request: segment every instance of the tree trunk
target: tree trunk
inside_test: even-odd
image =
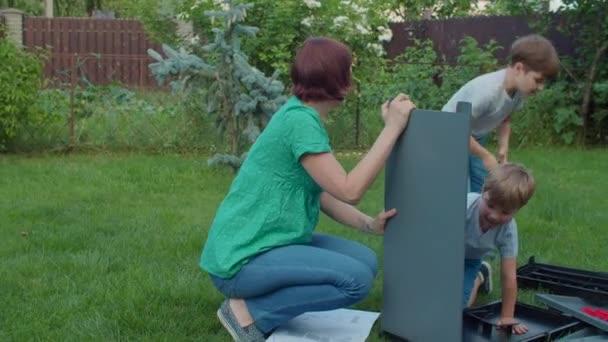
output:
[[[45,16],[49,18],[52,18],[54,15],[53,10],[54,12],[54,4],[53,0],[45,0],[44,2],[45,12]]]
[[[231,119],[230,117],[231,123],[231,153],[236,156],[238,157],[239,138],[238,125],[238,119],[237,114],[231,111],[230,113]]]
[[[604,42],[602,46],[597,49],[595,54],[584,85],[583,94],[583,98],[581,106],[581,116],[583,123],[583,143],[585,143],[587,137],[589,122],[589,115],[593,92],[593,83],[597,75],[598,67],[601,59],[608,48],[608,42]]]
[[[77,62],[75,54],[72,58],[72,63],[70,77],[71,86],[70,91],[70,107],[69,130],[70,140],[69,144],[68,151],[72,151],[75,146],[75,136],[74,132],[75,120],[75,100],[76,78],[76,74],[77,70],[76,65]]]
[[[360,146],[360,99],[361,95],[360,90],[360,83],[356,81],[356,104],[355,131],[355,145],[358,149]]]

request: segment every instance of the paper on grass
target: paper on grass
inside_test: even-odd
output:
[[[378,317],[380,313],[348,309],[339,309],[337,310],[305,313],[291,320],[287,323],[277,329],[267,340],[267,342],[302,342],[306,341],[327,342],[364,342],[368,336],[375,321]]]

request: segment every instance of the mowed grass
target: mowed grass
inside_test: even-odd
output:
[[[106,341],[129,340],[162,341],[228,341],[229,337],[216,319],[215,312],[222,299],[207,277],[198,267],[199,256],[216,209],[234,177],[221,169],[207,167],[205,157],[176,155],[101,155],[18,157],[5,155],[0,160],[0,341]],[[539,184],[537,192],[530,204],[517,215],[520,240],[519,264],[525,264],[529,256],[535,255],[538,261],[599,271],[608,271],[608,150],[545,149],[513,151],[510,158],[532,168]],[[357,240],[376,250],[382,261],[382,238],[350,230],[322,217],[318,230]],[[383,180],[380,176],[359,207],[368,214],[376,214],[383,206]],[[382,301],[382,271],[370,295],[354,308],[380,312]],[[491,295],[480,297],[480,303],[501,298],[498,285]],[[342,160],[346,168],[352,168],[358,157],[344,156]],[[533,302],[533,292],[521,290],[520,301]],[[498,271],[498,260],[493,260],[494,269]],[[497,286],[499,278],[496,271],[493,277]],[[379,339],[374,332],[369,340]],[[422,268],[425,260],[417,260]]]

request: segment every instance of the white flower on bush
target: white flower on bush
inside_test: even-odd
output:
[[[355,3],[353,3],[352,2],[351,7],[354,11],[356,13],[360,15],[362,14],[366,14],[368,10],[369,9],[360,6]]]
[[[227,11],[231,8],[230,7],[227,3],[222,3],[220,7],[221,7],[223,11]]]
[[[392,40],[393,34],[391,29],[387,27],[385,27],[379,26],[381,27],[377,27],[377,28],[379,32],[378,40],[382,42],[383,41],[389,42]]]
[[[370,30],[366,27],[360,24],[356,24],[355,26],[356,28],[361,34],[366,35],[370,33]]]
[[[176,15],[176,18],[179,20],[185,21],[189,19],[190,17],[189,13],[185,12],[181,12]]]
[[[372,50],[379,56],[383,56],[385,51],[384,50],[384,49],[380,44],[376,43],[368,43],[366,47]]]
[[[349,18],[345,16],[337,16],[339,17],[335,17],[333,21],[333,28],[338,28],[349,22]]]
[[[302,0],[307,7],[313,9],[313,8],[317,8],[321,7],[321,2],[314,0]]]
[[[200,1],[198,0],[194,2],[190,8],[191,11],[195,10],[196,9],[197,9],[200,4]]]
[[[200,7],[203,3],[203,1],[201,0],[196,0],[193,4],[190,9],[193,11]],[[215,2],[214,3],[215,5]]]
[[[213,0],[214,5],[218,6],[222,8],[222,10],[226,11],[229,10],[230,7],[228,3],[227,4],[225,0]],[[198,3],[198,1],[202,2],[202,0],[197,0]]]
[[[199,35],[196,35],[194,36],[189,39],[189,43],[193,45],[198,43],[200,42],[200,38]]]
[[[311,27],[314,19],[314,17],[310,16],[311,17],[304,18],[301,22],[302,25],[307,27]]]
[[[213,0],[212,3],[216,6],[222,8],[222,10],[226,11],[229,9],[229,5],[223,0]],[[191,6],[190,10],[193,11],[200,7],[200,6],[204,4],[204,1],[202,0],[196,0],[192,6]]]

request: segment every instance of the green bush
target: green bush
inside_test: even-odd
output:
[[[459,60],[459,65],[453,66],[436,63],[441,59],[437,55],[430,40],[416,41],[414,46],[407,48],[405,52],[391,61],[373,68],[364,69],[367,74],[359,75],[361,81],[359,94],[352,94],[343,106],[330,115],[327,126],[331,136],[333,146],[337,148],[350,148],[362,146],[370,146],[384,125],[380,116],[380,107],[383,102],[399,93],[408,94],[417,107],[424,109],[440,110],[456,90],[462,86],[471,79],[483,73],[492,71],[498,68],[496,60],[493,54],[499,47],[493,42],[481,47],[477,43],[473,38],[465,38],[461,43],[461,54]],[[359,140],[355,136],[357,130],[356,113],[360,112],[359,129]],[[359,146],[354,145],[355,140],[359,141]]]
[[[16,134],[21,125],[31,122],[37,122],[41,119],[32,103],[36,100],[37,96],[42,84],[42,62],[38,55],[20,49],[7,39],[0,39],[0,59],[2,62],[0,69],[0,150],[5,150],[7,145]]]
[[[88,91],[96,93],[83,107],[83,112],[87,115],[80,115],[76,122],[75,135],[76,144],[78,148],[87,150],[136,151],[156,152],[161,151],[182,151],[204,149],[210,149],[212,145],[204,135],[205,131],[200,126],[211,126],[199,122],[204,118],[190,115],[183,110],[182,105],[184,98],[177,97],[162,93],[140,94],[114,86],[109,87],[97,87]]]
[[[91,86],[84,88],[77,87],[74,94],[75,136],[75,149],[82,151],[135,151],[150,152],[171,151],[180,152],[199,151],[207,153],[224,152],[222,142],[217,138],[211,118],[205,113],[193,110],[191,102],[183,96],[170,94],[160,91],[132,91],[113,84],[106,86]],[[71,109],[69,91],[58,89],[46,89],[41,91],[33,105],[44,119],[44,124],[25,126],[19,130],[9,147],[11,151],[21,152],[64,151],[70,142],[69,120]]]
[[[580,119],[573,105],[574,101],[568,95],[566,85],[562,82],[556,82],[534,96],[527,99],[522,109],[515,113],[511,122],[513,142],[516,146],[540,146],[570,144],[575,143],[576,132],[580,125]]]
[[[70,111],[70,99],[69,94],[58,89],[45,89],[38,92],[36,99],[31,105],[34,110],[37,114],[38,120],[24,123],[19,129],[8,145],[7,150],[14,152],[47,151],[51,151],[61,149],[67,145],[69,138],[67,125]]]

